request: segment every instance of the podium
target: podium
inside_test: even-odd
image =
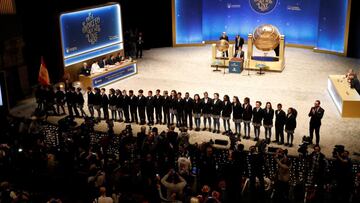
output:
[[[229,73],[235,73],[240,74],[243,70],[243,62],[244,61],[240,60],[234,58],[229,61],[229,65],[228,69]]]

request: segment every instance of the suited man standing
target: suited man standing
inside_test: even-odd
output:
[[[286,115],[285,111],[282,110],[282,105],[280,102],[277,106],[277,110],[275,112],[275,118],[276,116],[275,123],[275,132],[276,142],[280,145],[284,144],[284,127],[286,123]]]
[[[147,105],[147,101],[146,97],[143,95],[143,91],[141,88],[138,92],[138,96],[137,100],[138,102],[137,104],[138,110],[140,121],[140,125],[145,125],[146,123],[145,113],[146,103]]]
[[[236,35],[235,40],[235,51],[239,50],[240,47],[242,49],[244,43],[244,39],[239,36],[241,35]]]
[[[148,95],[146,99],[146,111],[148,123],[149,126],[154,125],[154,114],[155,102],[152,91],[148,91]]]
[[[188,92],[185,93],[184,104],[184,124],[187,128],[188,126],[190,131],[191,130],[193,129],[193,109],[194,103],[192,97],[191,99]],[[189,127],[188,125],[189,123]]]
[[[310,111],[308,115],[310,118],[310,124],[309,128],[310,134],[311,143],[312,145],[313,135],[313,134],[315,130],[316,138],[316,145],[319,145],[320,139],[320,132],[321,120],[323,117],[324,113],[324,109],[320,107],[320,101],[318,100],[316,100],[314,104],[314,107],[311,108]]]

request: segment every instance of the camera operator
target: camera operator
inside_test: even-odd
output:
[[[278,149],[274,155],[274,158],[278,165],[277,178],[276,176],[275,185],[275,194],[274,201],[277,202],[281,202],[286,203],[284,202],[289,202],[289,195],[290,183],[289,185],[290,177],[290,172],[291,164],[287,156],[287,151],[281,150],[283,149]]]
[[[334,163],[335,174],[336,188],[336,194],[335,194],[337,203],[338,202],[345,202],[343,203],[349,202],[349,199],[353,188],[352,171],[352,163],[349,157],[349,153],[348,151],[344,151],[342,152],[336,152],[336,160]]]

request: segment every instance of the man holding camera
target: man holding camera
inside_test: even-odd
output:
[[[276,154],[275,153],[274,158],[278,165],[277,177],[275,183],[275,202],[289,202],[289,197],[290,183],[289,185],[290,177],[290,173],[291,163],[288,158],[287,155],[287,150],[277,149]]]
[[[311,144],[313,144],[313,134],[315,130],[316,138],[316,145],[319,145],[320,139],[320,132],[321,120],[324,114],[324,109],[320,107],[320,101],[318,100],[316,100],[314,105],[315,106],[311,108],[309,113],[308,115],[310,118],[310,125],[309,127]]]

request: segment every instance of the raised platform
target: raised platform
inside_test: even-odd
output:
[[[329,75],[328,82],[328,90],[341,116],[344,117],[360,118],[360,96],[356,90],[350,88],[350,85],[347,81],[344,75]]]

